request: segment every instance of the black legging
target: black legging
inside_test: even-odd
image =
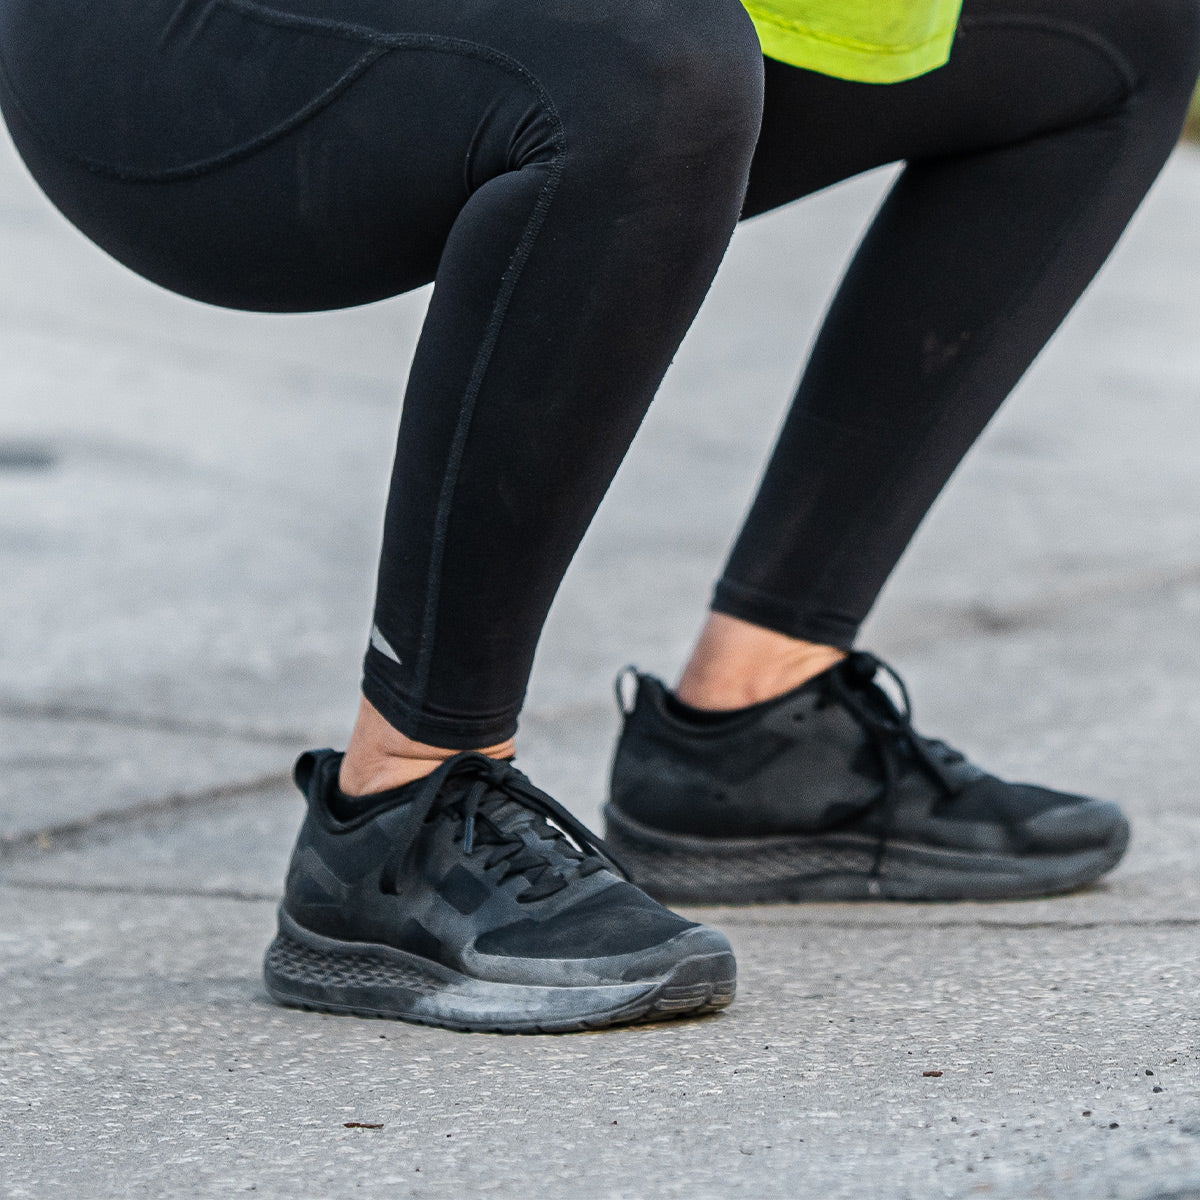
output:
[[[563,573],[713,276],[735,223],[873,166],[903,158],[908,164],[866,238],[831,309],[758,497],[715,595],[717,609],[791,635],[847,646],[927,508],[961,457],[1104,260],[1171,149],[1200,63],[1200,0],[969,0],[950,65],[916,81],[890,86],[850,84],[768,61],[736,0],[65,0],[0,0],[0,101],[17,145],[41,186],[72,221],[119,260],[170,289],[220,305],[276,311],[357,305],[437,280],[405,397],[363,690],[388,720],[411,737],[447,747],[491,744],[513,733],[540,628]]]

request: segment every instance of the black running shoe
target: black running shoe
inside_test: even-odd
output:
[[[321,749],[300,756],[294,776],[309,805],[290,866],[277,935],[267,952],[264,969],[267,991],[284,1005],[393,1018],[463,1030],[510,1032],[561,1032],[707,1012],[726,1006],[735,994],[735,960],[724,935],[676,916],[614,873],[600,841],[509,763],[469,752],[453,757],[425,779],[376,797],[367,813],[351,818],[337,784],[341,753]]]
[[[626,717],[613,766],[606,837],[638,885],[667,902],[700,904],[843,899],[955,900],[1033,897],[1077,889],[1115,867],[1128,844],[1129,824],[1115,804],[1026,784],[1005,782],[973,766],[960,752],[914,732],[907,693],[895,673],[872,655],[855,651],[846,660],[780,698],[730,713],[706,714],[681,704],[660,681],[628,669],[618,677],[618,698]],[[881,670],[897,683],[903,704],[897,706],[874,680]],[[623,698],[633,676],[637,686],[631,705]]]

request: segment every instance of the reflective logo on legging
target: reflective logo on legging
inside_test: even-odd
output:
[[[376,625],[373,625],[370,636],[370,645],[383,655],[399,665],[401,661],[398,655]]]

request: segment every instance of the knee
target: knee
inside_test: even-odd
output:
[[[609,22],[600,15],[596,31],[599,57],[590,56],[596,94],[584,102],[593,131],[601,127],[601,140],[610,135],[630,146],[674,157],[719,150],[748,161],[760,131],[763,97],[763,62],[759,40],[740,0],[620,0]],[[592,2],[592,8],[603,10],[611,6]]]
[[[648,85],[672,118],[722,136],[744,130],[756,141],[761,124],[763,97],[763,58],[758,37],[742,3],[723,0],[691,0],[685,5],[665,5],[672,13],[664,23],[659,15],[656,32],[642,68]],[[656,14],[661,14],[663,6],[653,3]]]

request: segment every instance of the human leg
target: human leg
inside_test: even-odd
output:
[[[848,648],[880,588],[948,476],[1107,257],[1176,141],[1200,63],[1200,11],[1191,0],[967,0],[958,41],[948,66],[911,83],[879,88],[830,80],[768,63],[767,107],[746,201],[749,216],[880,163],[902,158],[908,164],[866,235],[825,320],[760,490],[716,590],[715,609],[797,638]]]
[[[58,206],[110,253],[170,289],[226,306],[288,311],[362,303],[436,280],[408,387],[384,538],[375,626],[366,666],[367,696],[390,723],[417,741],[452,748],[495,744],[512,735],[538,630],[562,573],[710,281],[738,215],[760,117],[762,61],[747,16],[733,0],[712,0],[680,22],[656,5],[559,5],[549,12],[480,0],[451,11],[433,1],[404,5],[293,0],[273,6],[235,0],[119,4],[86,38],[62,35],[73,8],[11,0],[1,9],[8,118],[23,155]],[[61,78],[74,78],[91,102],[72,106],[62,95]]]
[[[715,270],[739,210],[761,106],[761,63],[745,13],[730,0],[702,6],[678,29],[657,5],[531,7],[376,3],[130,3],[107,5],[94,30],[80,29],[78,7],[7,0],[0,7],[5,115],[33,173],[66,214],[111,253],[167,287],[217,304],[284,311],[367,302],[437,278],[406,398],[365,687],[390,728],[442,752],[482,744],[496,750],[512,732],[540,623],[565,565]],[[401,1016],[464,1028],[575,1028],[722,1006],[732,997],[732,957],[724,937],[668,913],[618,878],[587,834],[507,763],[461,754],[410,786],[386,772],[366,784],[387,789],[362,806],[339,788],[340,754],[305,756],[296,774],[310,802],[266,972],[272,992],[288,1002]]]
[[[874,597],[950,472],[1107,255],[1176,139],[1198,65],[1198,9],[1184,0],[1157,3],[970,0],[950,65],[912,83],[883,88],[843,83],[768,62],[767,103],[746,206],[751,215],[874,165],[904,157],[908,164],[861,246],[829,313],[749,518],[717,588],[713,612],[674,698],[656,681],[641,678],[614,766],[610,837],[645,885],[675,900],[787,899],[865,895],[952,898],[1039,894],[1081,885],[1112,867],[1124,849],[1129,829],[1115,806],[994,779],[912,729],[908,711],[874,685],[878,662],[861,654],[828,669],[849,647]]]
[[[828,665],[818,647],[847,647],[923,515],[966,450],[1106,257],[1176,139],[1197,70],[1196,6],[1188,0],[1154,3],[967,0],[957,47],[946,68],[907,84],[881,88],[830,80],[769,61],[763,132],[752,171],[746,214],[754,215],[870,167],[901,157],[909,164],[860,249],[821,333],[754,505],[717,589],[715,611],[681,680],[680,694],[698,707],[727,708],[738,693],[765,700],[767,684],[754,656],[743,653],[749,634],[718,618],[726,614],[756,626],[761,649],[779,632],[778,661],[801,660],[770,683],[779,696]]]
[[[840,662],[846,655],[840,648],[800,639],[718,612],[711,612],[675,690],[680,700],[696,709],[721,711],[746,707],[783,694]]]

